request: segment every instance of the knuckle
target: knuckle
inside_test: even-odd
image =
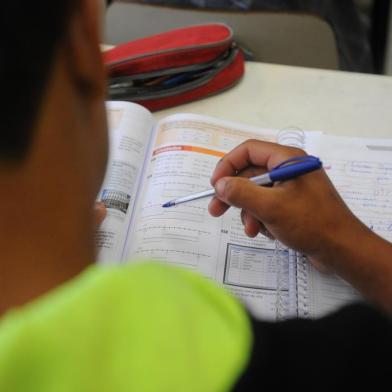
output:
[[[252,138],[250,139],[248,139],[243,143],[247,145],[253,144],[260,143],[260,140]]]
[[[277,151],[272,160],[274,166],[283,162],[284,161],[300,156],[305,156],[308,154],[302,149],[297,147],[285,146],[280,146],[280,147]]]
[[[240,144],[237,148],[247,150],[255,144],[261,143],[260,142],[260,140],[254,139],[248,139],[246,140]]]
[[[302,149],[297,147],[286,147],[287,149],[288,154],[290,154],[290,157],[300,156],[304,156],[308,154]]]

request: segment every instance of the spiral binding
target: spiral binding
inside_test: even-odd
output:
[[[277,270],[276,271],[276,319],[279,321],[286,319],[289,307],[288,294],[287,296],[288,280],[289,269],[288,254],[288,249],[282,245],[279,241],[275,241],[275,246],[274,257]]]
[[[304,149],[305,143],[305,132],[301,129],[297,127],[293,126],[289,126],[279,131],[277,137],[277,142],[282,145]]]
[[[308,299],[308,271],[309,265],[306,256],[297,253],[297,285],[298,291],[297,289],[298,309],[298,316],[302,318],[310,318]]]
[[[293,317],[298,318],[298,298],[297,275],[297,252],[290,249],[289,252],[289,287],[288,285],[289,293],[288,297],[289,299],[288,317],[292,318]]]
[[[277,282],[276,286],[277,290],[276,303],[276,320],[283,320],[289,317],[300,315],[301,316],[308,315],[307,306],[307,290],[306,285],[307,279],[306,266],[307,268],[306,259],[303,261],[303,257],[294,251],[288,249],[278,241],[275,241],[275,251],[274,255],[277,268]],[[291,126],[280,130],[277,136],[277,142],[282,145],[305,149],[305,132],[301,129],[295,126]],[[290,257],[294,260],[291,264]],[[289,251],[289,257],[287,257],[287,251]],[[289,291],[287,296],[287,287]]]

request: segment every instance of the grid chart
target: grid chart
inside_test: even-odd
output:
[[[130,203],[131,197],[130,195],[125,193],[125,192],[107,189],[106,188],[103,192],[101,201],[105,204],[106,208],[110,209],[109,208],[117,210],[125,214],[126,214]]]
[[[227,285],[267,290],[277,290],[277,277],[276,254],[275,249],[257,248],[228,243],[227,247],[225,263],[223,283]],[[288,258],[288,250],[287,255]]]

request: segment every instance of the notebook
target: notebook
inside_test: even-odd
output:
[[[311,151],[323,160],[327,173],[345,201],[354,214],[372,230],[387,240],[392,241],[392,139],[353,138],[322,135],[320,143]],[[334,310],[347,302],[360,299],[359,294],[348,284],[335,276],[322,274],[310,266],[303,257],[297,257],[297,273],[298,315],[302,317],[318,318]]]
[[[334,276],[325,276],[317,273],[302,256],[278,243],[260,235],[254,239],[244,236],[239,210],[232,208],[221,218],[212,218],[207,211],[208,199],[197,200],[167,209],[162,208],[163,203],[181,196],[210,188],[209,178],[218,160],[234,147],[250,138],[275,142],[303,148],[312,154],[321,157],[331,178],[349,205],[362,220],[380,234],[388,238],[390,217],[392,209],[388,200],[388,192],[392,192],[392,165],[388,165],[388,159],[391,155],[392,140],[351,139],[329,136],[317,131],[304,131],[294,126],[278,130],[259,128],[194,114],[177,114],[169,116],[157,122],[149,111],[136,104],[121,102],[108,102],[107,107],[110,131],[110,150],[106,177],[98,197],[108,208],[107,217],[97,234],[100,263],[132,262],[136,260],[156,260],[196,271],[224,286],[240,299],[255,317],[272,320],[294,317],[319,317],[351,301],[357,300],[359,296],[347,283]],[[376,174],[381,182],[376,184],[374,178]],[[363,183],[364,174],[367,182]]]

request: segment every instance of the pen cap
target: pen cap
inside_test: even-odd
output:
[[[277,167],[277,168],[272,170],[269,174],[270,178],[272,182],[282,181],[294,178],[321,168],[323,163],[317,158],[312,156],[307,156],[309,157],[304,157],[304,160],[284,166]]]

